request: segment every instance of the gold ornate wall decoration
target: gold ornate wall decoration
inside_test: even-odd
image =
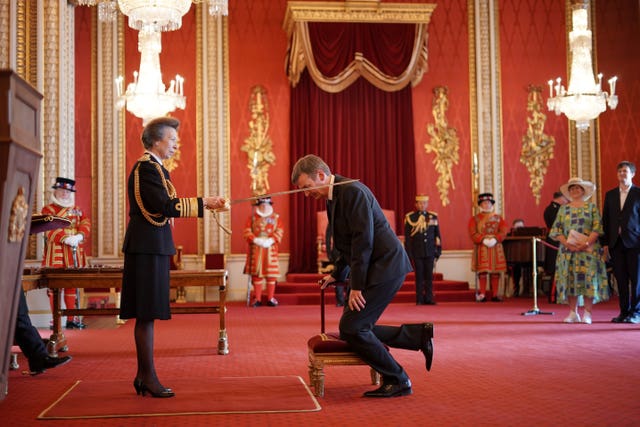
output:
[[[25,233],[26,225],[26,218],[29,211],[29,206],[27,203],[25,195],[25,189],[20,186],[13,201],[10,213],[8,233],[8,241],[13,243],[22,241]]]
[[[433,89],[432,113],[435,123],[427,125],[427,132],[431,136],[430,143],[424,146],[427,153],[431,152],[435,153],[435,157],[433,161],[435,168],[439,175],[436,183],[440,196],[441,201],[443,206],[447,206],[450,202],[448,196],[449,188],[455,189],[455,184],[451,172],[453,165],[458,164],[459,160],[459,141],[456,129],[449,126],[447,121],[446,114],[449,105],[448,94],[448,88],[443,86],[438,86]]]
[[[268,103],[266,91],[262,86],[258,85],[253,87],[249,107],[251,115],[251,119],[248,124],[249,128],[249,136],[240,150],[247,152],[248,162],[247,166],[250,171],[251,181],[251,190],[253,195],[265,194],[269,192],[268,171],[269,167],[275,164],[275,156],[272,150],[272,142],[268,134],[269,126],[269,118]]]
[[[529,85],[528,90],[527,111],[531,113],[527,120],[527,131],[522,140],[522,146],[520,158],[520,162],[525,165],[529,173],[530,179],[529,185],[534,196],[537,205],[539,205],[541,195],[541,191],[549,162],[554,156],[555,138],[544,133],[544,127],[546,120],[546,116],[543,112],[544,105],[540,86]]]

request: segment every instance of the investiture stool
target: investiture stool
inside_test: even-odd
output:
[[[416,305],[434,305],[433,286],[433,273],[435,262],[440,256],[442,251],[438,217],[435,212],[427,211],[429,197],[425,195],[416,195],[416,210],[406,214],[404,222],[405,228],[405,248],[415,267]]]

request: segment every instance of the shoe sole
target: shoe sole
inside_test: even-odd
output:
[[[364,394],[363,397],[370,398],[387,398],[400,397],[410,395],[412,394],[412,390],[410,387],[409,389],[405,389],[397,392],[390,395],[370,395]]]

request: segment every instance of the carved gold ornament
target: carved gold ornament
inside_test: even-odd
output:
[[[248,124],[249,128],[249,137],[245,139],[244,144],[240,149],[246,152],[248,157],[248,162],[247,166],[250,172],[251,180],[251,190],[253,195],[259,195],[268,193],[270,188],[268,180],[268,171],[270,166],[275,164],[275,156],[272,150],[272,142],[268,134],[269,126],[269,118],[268,103],[265,89],[261,85],[253,86],[249,107],[251,115],[251,119]]]
[[[19,188],[12,204],[9,221],[8,238],[8,242],[21,242],[25,234],[26,223],[26,219],[28,212],[28,205],[24,194],[25,192],[24,187],[19,187]]]
[[[459,142],[456,129],[448,126],[446,114],[449,104],[447,87],[439,86],[433,89],[434,97],[432,104],[432,112],[435,123],[427,125],[427,132],[431,136],[430,143],[424,146],[427,153],[434,152],[435,156],[433,161],[435,168],[439,175],[436,183],[440,196],[441,201],[443,206],[447,206],[450,202],[448,196],[449,188],[455,189],[455,185],[451,171],[453,166],[459,162]]]
[[[528,90],[527,110],[532,114],[527,119],[527,131],[522,140],[522,146],[520,158],[520,162],[525,165],[529,173],[530,179],[529,185],[535,198],[536,206],[540,203],[541,191],[549,162],[554,156],[555,138],[544,133],[544,127],[546,120],[546,116],[542,111],[543,104],[542,100],[541,87],[537,86],[529,85]]]

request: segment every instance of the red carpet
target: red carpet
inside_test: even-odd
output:
[[[50,406],[39,415],[38,419],[74,419],[165,416],[172,415],[201,415],[255,413],[311,412],[322,409],[300,376],[266,376],[261,377],[185,378],[165,381],[176,393],[175,397],[166,399],[136,396],[130,381],[103,381],[79,380],[73,384]]]

